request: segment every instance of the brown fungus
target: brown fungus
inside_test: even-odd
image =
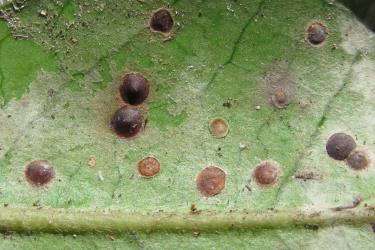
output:
[[[281,172],[279,168],[275,162],[269,161],[264,161],[257,166],[253,172],[253,176],[257,184],[261,186],[271,186],[275,184],[277,182]]]
[[[210,197],[218,194],[221,193],[225,186],[226,175],[224,171],[217,167],[213,166],[209,166],[202,170],[197,177],[196,182],[197,188],[201,194],[207,197]]]
[[[131,107],[125,106],[116,111],[112,118],[111,123],[112,128],[117,135],[121,137],[128,138],[134,137],[134,136],[138,134],[143,125],[143,116],[140,110]]]
[[[352,150],[356,149],[356,143],[352,137],[351,136],[344,133],[336,133],[332,135],[331,135],[326,144],[326,150],[329,156],[334,159],[337,160],[344,160],[348,157]]]
[[[25,171],[25,175],[26,179],[31,185],[36,186],[43,186],[47,184],[54,178],[55,174],[54,170],[50,163],[48,161],[44,160],[37,160],[39,161],[34,161],[27,165]]]
[[[154,157],[150,156],[145,158],[138,163],[138,171],[141,176],[146,178],[150,178],[154,176],[159,173],[160,169],[160,164],[158,160]]]
[[[160,32],[165,34],[169,34],[172,30],[174,23],[173,17],[172,16],[169,10],[162,8],[157,10],[153,13],[153,14],[150,21],[150,27],[152,31],[156,32]]]
[[[149,83],[147,79],[140,74],[138,73],[128,73],[130,74],[126,74],[120,87],[120,94],[123,100],[127,103],[133,105],[138,105],[144,102],[147,98],[149,94]]]

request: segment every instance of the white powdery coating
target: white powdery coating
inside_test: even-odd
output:
[[[364,59],[360,61],[355,65],[353,67],[353,74],[352,78],[354,84],[350,85],[350,90],[357,93],[362,95],[364,97],[365,101],[371,103],[375,104],[375,63],[374,61],[370,59],[364,58]]]
[[[342,15],[340,20],[341,26],[341,30],[342,42],[341,46],[347,53],[352,55],[356,54],[358,50],[359,50],[365,53],[375,52],[375,34],[372,32],[364,25],[356,19],[348,18],[348,15]]]
[[[0,5],[2,5],[7,3],[14,2],[11,0],[0,0]]]

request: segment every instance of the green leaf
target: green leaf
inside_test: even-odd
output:
[[[374,240],[371,224],[375,220],[374,205],[375,168],[372,163],[363,171],[352,170],[345,161],[334,160],[326,153],[326,142],[333,133],[342,132],[351,135],[360,149],[371,157],[375,149],[374,123],[375,105],[375,36],[340,4],[322,0],[184,1],[57,1],[42,0],[11,4],[2,8],[0,27],[0,194],[0,229],[5,232],[0,245],[1,249],[56,249],[161,248],[284,249],[319,248],[342,249],[372,249]],[[134,139],[118,138],[111,129],[111,117],[123,105],[118,91],[124,74],[138,71],[150,81],[150,97],[139,107],[148,122]],[[204,197],[197,188],[196,180],[199,173],[210,164],[221,168],[226,174],[225,188],[216,196]],[[34,187],[27,182],[24,172],[26,165],[35,160],[48,160],[54,168],[55,178],[46,187]],[[151,16],[158,8],[168,8],[174,19],[174,27],[169,37],[150,31],[149,22]],[[254,169],[266,159],[277,164],[281,174],[275,185],[265,187],[258,185],[254,178]],[[137,163],[147,156],[155,156],[162,166],[159,174],[149,179],[139,177]],[[316,21],[328,27],[328,35],[322,46],[313,46],[305,40],[307,28]],[[214,138],[209,131],[210,121],[221,117],[229,123],[229,133],[223,138]],[[288,96],[288,105],[276,107],[271,102],[278,87]]]

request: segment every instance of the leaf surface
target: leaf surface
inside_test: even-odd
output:
[[[351,135],[359,146],[365,148],[370,156],[375,149],[374,125],[375,109],[375,37],[342,6],[321,0],[301,1],[186,1],[43,1],[27,1],[19,12],[4,6],[0,25],[0,201],[11,211],[20,208],[45,210],[62,209],[69,211],[95,211],[99,214],[116,210],[134,213],[188,214],[193,204],[198,210],[217,212],[250,211],[262,214],[270,210],[306,211],[323,210],[349,205],[360,196],[362,201],[357,209],[373,204],[375,173],[373,163],[365,171],[353,171],[342,161],[336,161],[328,156],[325,148],[327,140],[333,133],[344,132]],[[0,245],[3,249],[152,248],[242,248],[267,249],[326,248],[334,249],[371,248],[374,238],[370,222],[352,226],[317,227],[310,225],[300,228],[235,230],[210,232],[180,232],[161,232],[149,234],[142,232],[122,232],[118,234],[54,234],[17,232],[5,236]],[[129,72],[141,72],[151,83],[150,97],[140,106],[147,120],[145,128],[132,140],[118,138],[110,128],[112,114],[124,104],[118,92],[122,77]],[[225,190],[210,198],[203,197],[196,188],[196,177],[202,169],[210,165],[219,166],[226,174]],[[56,171],[55,179],[45,188],[34,188],[24,178],[24,167],[33,160],[49,160]],[[273,187],[259,187],[252,176],[255,166],[266,160],[277,162],[282,174]],[[172,12],[175,21],[172,35],[168,38],[149,30],[149,19],[153,12],[163,6]],[[314,21],[322,22],[329,30],[326,41],[318,49],[305,41],[306,29]],[[149,154],[156,157],[161,163],[161,172],[150,180],[138,176],[137,163]],[[218,117],[226,119],[230,127],[227,137],[216,139],[209,133],[209,122]],[[290,102],[285,109],[275,108],[271,102],[273,86],[285,86]],[[311,174],[315,178],[304,180],[297,177]]]

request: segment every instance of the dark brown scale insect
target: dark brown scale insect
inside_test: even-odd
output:
[[[174,23],[173,18],[171,14],[168,10],[164,9],[160,9],[155,12],[154,12],[150,22],[150,26],[153,31],[161,32],[163,33],[167,33],[171,32]]]
[[[214,166],[209,166],[202,170],[197,177],[196,182],[197,188],[201,193],[203,195],[207,197],[213,196],[219,194],[225,188],[225,184],[226,176],[225,172],[219,168]]]
[[[125,106],[116,111],[112,118],[111,125],[115,133],[121,137],[129,138],[133,137],[138,134],[138,133],[142,127],[143,123],[143,116],[141,112],[137,109],[131,107]]]
[[[356,143],[352,137],[351,136],[344,133],[336,133],[332,135],[331,135],[326,144],[326,150],[329,156],[334,159],[337,160],[344,160],[348,157],[352,150],[356,149]]]
[[[253,177],[254,177],[258,185],[265,186],[270,186],[276,183],[277,182],[280,175],[280,171],[276,164],[270,161],[266,161],[264,162],[263,162],[257,166],[253,173]]]
[[[149,94],[149,83],[147,79],[140,74],[138,73],[128,73],[130,74],[126,74],[120,87],[120,94],[123,100],[127,103],[133,105],[138,105],[144,102],[147,98]]]
[[[25,175],[26,179],[31,185],[36,186],[43,186],[47,184],[54,178],[55,174],[53,167],[52,167],[48,161],[44,160],[37,160],[39,161],[34,161],[27,165],[25,171]]]
[[[311,44],[314,46],[317,46],[323,43],[325,40],[328,34],[328,29],[320,22],[314,22],[308,27],[306,36],[306,40]]]

